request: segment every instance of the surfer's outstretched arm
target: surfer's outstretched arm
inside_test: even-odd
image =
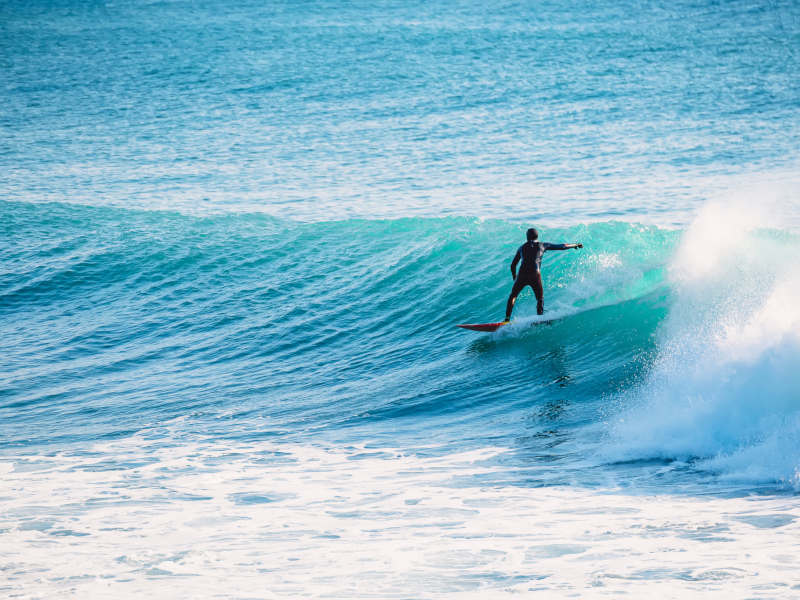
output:
[[[560,244],[556,244],[544,243],[544,250],[562,250],[582,248],[583,244],[582,243]]]

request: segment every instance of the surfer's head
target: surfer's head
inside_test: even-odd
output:
[[[527,231],[527,240],[530,241],[536,241],[538,238],[538,231],[534,228],[529,228]]]

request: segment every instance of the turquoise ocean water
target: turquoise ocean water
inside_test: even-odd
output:
[[[0,1],[0,512],[0,591],[25,597],[492,597],[515,593],[599,596],[659,589],[664,597],[747,589],[752,597],[792,597],[800,581],[788,568],[796,548],[800,454],[800,175],[800,5],[794,2],[507,2],[16,2]],[[530,290],[519,298],[513,324],[493,335],[460,331],[455,323],[501,320],[511,282],[508,263],[531,225],[549,242],[583,242],[584,250],[547,253],[543,269],[548,323],[539,323]]]

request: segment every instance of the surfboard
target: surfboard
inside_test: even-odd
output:
[[[478,324],[460,324],[455,326],[465,329],[483,332],[493,332],[503,326],[509,323],[505,321],[501,322]]]
[[[456,324],[457,327],[470,330],[482,332],[492,332],[496,331],[503,326],[511,323],[506,321],[501,322],[478,324]],[[562,317],[557,316],[553,318],[544,318],[526,323],[526,326],[534,326],[548,324],[552,323]]]

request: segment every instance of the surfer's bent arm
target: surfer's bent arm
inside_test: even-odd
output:
[[[521,251],[519,248],[510,266],[511,270],[512,278],[516,280],[516,269],[517,265],[520,260],[521,256]]]
[[[558,244],[544,243],[544,250],[564,250],[576,248],[581,248],[584,246],[580,243],[562,244]]]

